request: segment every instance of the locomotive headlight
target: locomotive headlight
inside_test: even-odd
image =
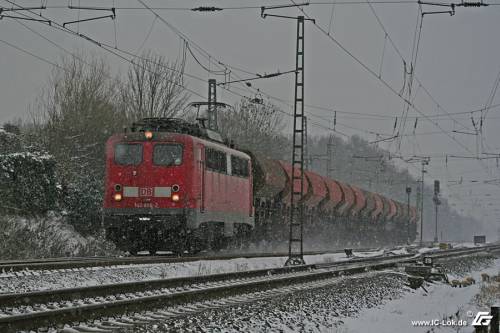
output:
[[[114,195],[114,200],[118,202],[122,200],[122,195],[121,193],[117,193],[115,194]]]
[[[176,193],[172,195],[172,201],[177,202],[181,199],[180,198],[179,194]]]
[[[151,140],[153,137],[153,132],[151,131],[145,131],[144,133],[145,137],[147,140]]]

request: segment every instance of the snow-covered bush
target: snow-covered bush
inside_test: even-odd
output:
[[[55,208],[57,191],[56,190],[55,167],[55,162],[51,155],[39,152],[13,152],[13,153],[0,154],[0,212],[13,212],[19,215],[29,215],[45,213]]]
[[[0,259],[14,259],[71,256],[107,255],[114,254],[114,246],[106,241],[101,237],[96,238],[92,237],[83,237],[72,228],[69,224],[65,222],[64,217],[48,214],[48,217],[38,218],[24,218],[16,216],[4,216],[0,217]]]
[[[96,235],[101,229],[102,207],[103,194],[102,193],[102,181],[97,179],[95,175],[82,173],[78,174],[73,174],[71,178],[71,182],[63,187],[61,199],[61,204],[64,210],[63,211],[67,218],[68,223],[72,225],[77,231],[83,235]]]
[[[13,133],[7,131],[1,128],[0,129],[0,154],[6,154],[20,151],[21,149],[21,140],[19,136]]]

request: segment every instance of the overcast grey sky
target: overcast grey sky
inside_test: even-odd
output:
[[[500,226],[497,209],[500,196],[499,186],[481,185],[483,181],[500,178],[496,160],[468,160],[449,158],[447,165],[445,155],[476,155],[476,136],[454,133],[453,130],[472,131],[471,114],[453,115],[454,121],[444,113],[466,112],[484,107],[500,69],[500,5],[479,8],[457,7],[455,15],[441,14],[424,15],[415,75],[424,86],[414,83],[414,104],[419,111],[432,118],[432,122],[410,107],[401,147],[395,142],[383,142],[381,146],[406,157],[416,154],[432,156],[427,180],[442,179],[444,193],[463,213],[472,214],[489,222],[492,227]],[[330,125],[325,119],[333,119],[333,110],[337,110],[337,130],[348,135],[357,134],[371,141],[392,135],[395,117],[400,121],[404,102],[380,81],[382,80],[398,93],[403,86],[403,62],[390,43],[389,37],[409,64],[420,7],[415,2],[381,3],[373,2],[372,7],[388,33],[387,37],[367,3],[312,4],[302,8],[326,31],[381,79],[374,76],[311,23],[306,23],[306,103],[320,108],[307,107],[311,134],[324,134]],[[214,57],[210,63],[196,50],[196,55],[204,65],[214,69],[217,61],[254,73],[269,73],[294,69],[296,21],[273,18],[261,19],[259,8],[249,9],[227,9],[217,12],[202,13],[188,10],[154,9],[164,20],[178,29]],[[92,51],[107,58],[117,74],[126,72],[127,63],[85,40],[40,23],[3,18],[0,22],[0,114],[0,123],[25,116],[48,80],[53,66],[15,49],[14,45],[52,62],[57,62],[63,51],[22,25],[26,25],[58,45],[73,52],[77,49]],[[105,19],[69,26],[73,29],[115,47],[115,26],[117,48],[135,53],[142,46],[175,60],[181,52],[180,37],[136,0],[106,0],[84,1],[72,0],[72,5],[118,7],[116,20]],[[150,7],[191,8],[202,6],[234,7],[291,4],[286,0],[153,1],[144,0]],[[40,13],[60,23],[77,19],[105,15],[109,12],[102,12],[67,9],[68,0],[42,0],[49,8]],[[252,83],[264,93],[292,103],[293,91],[293,75],[288,75]],[[500,107],[489,110],[483,129],[489,153],[500,153]],[[201,79],[186,78],[186,86],[206,97],[209,74],[188,55],[186,72]],[[230,85],[231,92],[219,89],[217,99],[230,103],[237,103],[240,94],[251,97],[254,92],[241,85]],[[272,11],[277,14],[299,16],[299,11],[295,8]],[[40,1],[16,0],[17,5],[40,6]],[[232,79],[252,76],[233,68]],[[445,183],[463,178],[463,185],[448,187]],[[443,7],[423,6],[423,12],[447,9]],[[287,112],[292,111],[286,104],[273,100]],[[11,8],[9,1],[0,0],[0,6]],[[415,137],[413,133],[415,117],[419,118]],[[491,104],[500,103],[500,91]],[[415,174],[418,167],[416,163],[410,170]],[[222,82],[225,77],[210,75]]]

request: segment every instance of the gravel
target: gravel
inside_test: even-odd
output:
[[[356,316],[360,309],[378,306],[385,302],[399,297],[406,292],[405,276],[385,272],[383,273],[368,273],[360,276],[339,278],[335,283],[326,288],[310,290],[259,301],[248,304],[219,309],[208,310],[202,313],[153,325],[149,325],[134,328],[133,332],[170,332],[175,331],[190,332],[334,332],[343,322],[341,318]]]
[[[453,258],[445,260],[439,262],[443,267],[445,271],[450,277],[457,278],[462,278],[468,275],[472,272],[479,271],[492,265],[495,259],[495,256],[482,254],[459,258]]]
[[[133,332],[170,332],[174,331],[187,332],[294,332],[327,332],[340,333],[347,332],[344,323],[347,317],[351,321],[360,316],[368,309],[375,308],[383,310],[386,303],[404,298],[408,302],[419,293],[405,286],[407,281],[404,275],[391,272],[378,272],[349,277],[340,278],[328,287],[304,291],[263,300],[252,303],[217,309],[208,310],[198,314],[154,324],[134,327]],[[495,257],[485,255],[479,255],[464,258],[448,259],[440,262],[449,274],[459,278],[495,265]],[[369,326],[364,331],[369,331]],[[450,288],[443,285],[442,288]]]

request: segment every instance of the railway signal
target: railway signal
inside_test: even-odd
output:
[[[441,203],[440,198],[439,200],[440,188],[440,184],[439,180],[435,180],[434,183],[434,195],[433,199],[435,206],[435,231],[434,242],[438,243],[438,207]]]
[[[420,203],[421,207],[420,206],[421,215],[420,236],[420,244],[422,247],[423,239],[423,229],[424,217],[423,219],[424,213],[424,176],[427,171],[425,169],[425,165],[426,167],[429,163],[430,158],[425,158],[422,160],[421,181],[421,199]]]
[[[407,199],[407,212],[408,216],[407,225],[407,244],[410,244],[411,238],[411,233],[410,226],[411,222],[410,205],[410,197],[412,189],[411,187],[406,187]]]

